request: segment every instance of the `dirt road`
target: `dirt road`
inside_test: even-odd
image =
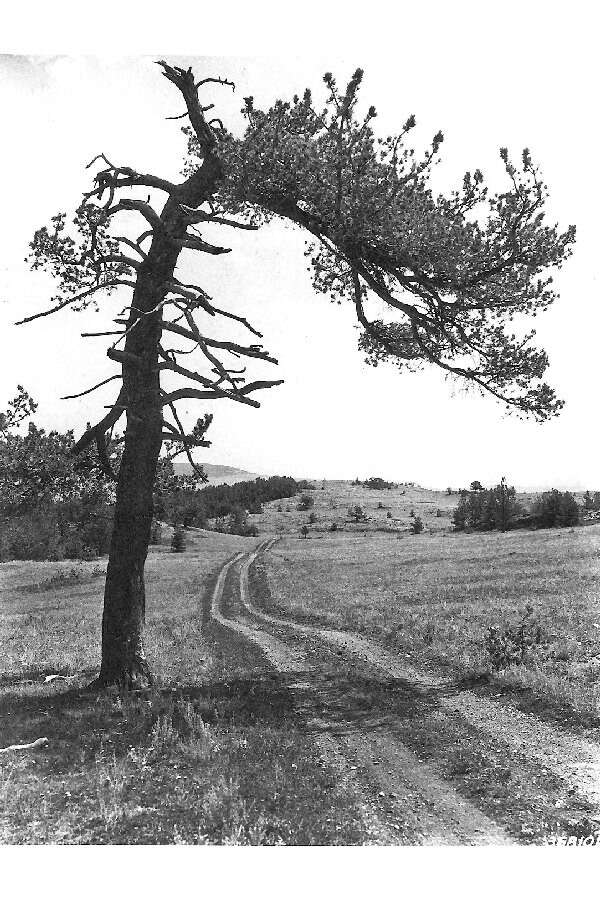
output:
[[[210,615],[225,646],[230,639],[251,642],[290,693],[299,729],[313,733],[325,764],[333,768],[342,783],[349,784],[361,796],[365,821],[374,843],[431,844],[481,844],[542,843],[564,835],[597,833],[600,807],[600,748],[596,743],[520,712],[506,703],[478,696],[447,679],[420,672],[375,643],[355,633],[316,627],[269,615],[252,595],[249,576],[257,556],[268,552],[277,539],[260,541],[251,552],[236,555],[220,571],[210,599]]]

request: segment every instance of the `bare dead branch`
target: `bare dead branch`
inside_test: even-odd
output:
[[[25,318],[14,323],[16,325],[21,325],[52,314],[74,303],[84,299],[99,290],[117,286],[126,286],[135,288],[135,283],[126,279],[115,279],[97,284],[86,290],[78,294],[68,298],[50,309],[44,311]]]
[[[184,239],[175,241],[176,245],[180,247],[199,251],[213,255],[221,255],[231,252],[231,248],[224,248],[213,245],[206,242],[200,237],[194,237],[190,236]]]
[[[111,336],[117,334],[122,334],[125,332],[119,331],[107,331],[105,332],[86,332],[80,333],[80,337],[90,337],[107,336]]]
[[[163,75],[179,89],[185,101],[191,125],[197,138],[203,153],[207,157],[212,155],[217,145],[217,139],[215,133],[205,119],[202,108],[198,98],[198,87],[195,82],[193,73],[191,68],[185,70],[179,67],[170,66],[164,59],[156,62],[163,69]],[[222,80],[217,80],[217,83],[226,83]]]
[[[132,353],[125,351],[117,350],[113,348],[109,348],[107,351],[107,356],[114,361],[127,365],[134,366],[140,369],[143,365],[143,360],[138,356]]]
[[[232,342],[224,341],[219,341],[202,335],[202,338],[207,345],[216,349],[222,349],[237,356],[240,355],[260,359],[274,364],[278,364],[278,360],[271,356],[257,345],[249,347]],[[195,333],[183,327],[171,322],[162,322],[162,329],[176,334],[198,343],[198,339]],[[113,320],[118,324],[126,323],[126,320],[120,319]]]
[[[282,379],[274,381],[261,381],[253,382],[239,389],[237,394],[233,394],[229,391],[223,390],[218,388],[208,391],[204,391],[188,388],[179,389],[165,395],[163,399],[163,405],[173,403],[181,399],[217,399],[223,397],[227,397],[257,408],[261,405],[255,400],[247,395],[252,392],[277,386],[284,383]]]
[[[227,86],[231,86],[235,93],[235,83],[226,79],[219,77],[208,77],[203,79],[202,79],[195,84],[196,89],[208,83],[213,83]]]
[[[147,259],[147,255],[137,242],[133,241],[128,238],[123,236],[120,236],[116,239],[120,242],[126,243],[129,246],[136,252],[139,253],[143,260]]]
[[[48,737],[40,737],[32,742],[23,744],[14,744],[0,749],[0,754],[3,754],[11,752],[36,749],[48,746]]]
[[[258,230],[258,226],[253,225],[218,216],[181,204],[180,208],[185,212],[189,222],[192,223],[206,222],[210,224],[218,224],[246,230]]]
[[[159,216],[149,203],[143,201],[126,198],[121,198],[117,203],[106,211],[107,218],[121,211],[138,211],[148,222],[152,226],[152,230],[165,234],[165,228]]]
[[[126,409],[126,402],[127,396],[124,387],[122,387],[116,401],[105,416],[93,427],[87,430],[82,436],[74,445],[71,451],[72,455],[76,455],[88,446],[91,442],[95,440],[97,433],[104,434],[113,427]]]
[[[79,393],[74,395],[67,395],[60,398],[64,400],[69,399],[75,399],[86,395],[91,393],[97,389],[114,380],[122,378],[120,374],[116,374],[98,383],[90,388]]]

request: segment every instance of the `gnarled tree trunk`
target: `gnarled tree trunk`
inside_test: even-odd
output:
[[[145,593],[144,569],[148,550],[153,512],[153,491],[162,440],[163,423],[158,352],[162,329],[162,301],[167,293],[166,284],[172,280],[181,247],[178,243],[185,235],[187,223],[181,211],[181,203],[197,204],[205,200],[206,180],[192,177],[167,201],[160,217],[163,229],[155,232],[147,257],[139,267],[128,324],[129,331],[122,356],[123,374],[123,392],[127,418],[124,448],[118,479],[114,525],[109,557],[104,598],[101,669],[97,683],[99,687],[114,685],[129,690],[148,686],[152,679],[144,649]],[[220,173],[220,167],[212,165],[212,188]]]

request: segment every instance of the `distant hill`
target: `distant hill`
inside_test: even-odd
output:
[[[201,464],[209,479],[208,483],[213,485],[224,484],[230,485],[242,481],[252,481],[261,476],[257,474],[233,467],[224,465],[210,464]],[[189,463],[174,463],[174,467],[176,474],[192,474],[192,469]]]

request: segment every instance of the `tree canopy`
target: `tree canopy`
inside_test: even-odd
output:
[[[316,108],[310,90],[288,102],[278,101],[266,112],[256,108],[252,96],[245,99],[246,134],[238,141],[227,135],[223,142],[226,176],[219,193],[224,208],[245,209],[253,222],[278,214],[307,230],[315,239],[308,251],[315,289],[337,300],[353,303],[362,329],[360,344],[372,365],[388,360],[412,370],[428,362],[500,399],[511,410],[544,419],[559,412],[563,404],[543,378],[548,362],[546,353],[532,345],[535,329],[519,336],[516,321],[546,309],[556,297],[549,268],[558,267],[569,257],[576,232],[573,226],[563,232],[545,220],[546,187],[528,149],[524,149],[517,164],[504,147],[499,151],[506,175],[506,190],[491,194],[479,169],[465,174],[461,186],[445,195],[431,188],[431,169],[439,157],[444,135],[436,133],[427,152],[420,159],[407,139],[417,123],[412,114],[396,135],[380,137],[374,131],[375,107],[359,116],[358,99],[364,72],[358,68],[344,91],[329,72],[323,77],[328,93],[324,108]],[[204,158],[193,128],[188,127],[188,173]],[[385,319],[368,317],[367,307],[371,298],[379,298],[390,315]]]

